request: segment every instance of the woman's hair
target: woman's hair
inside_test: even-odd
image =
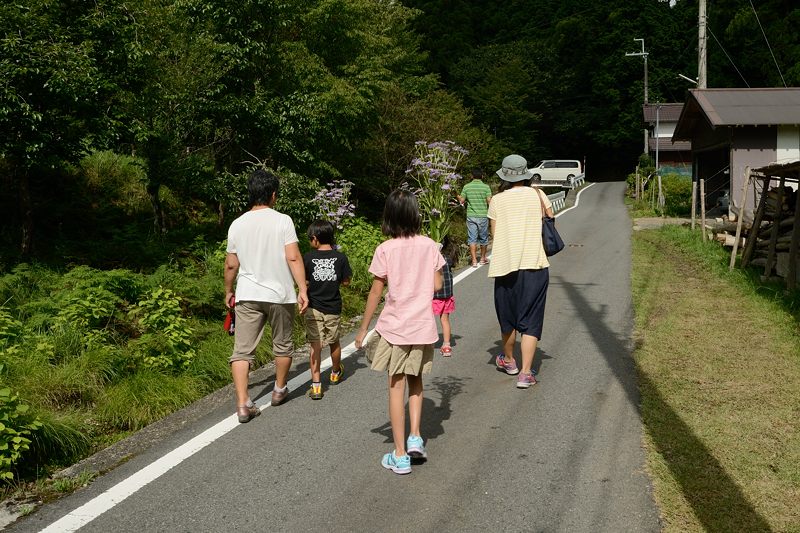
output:
[[[386,200],[383,216],[383,221],[381,227],[383,234],[393,238],[406,237],[411,237],[419,234],[422,226],[422,220],[417,199],[410,191],[400,189],[396,189],[390,193]]]
[[[334,235],[335,229],[332,223],[326,220],[320,220],[313,221],[308,228],[307,233],[309,240],[315,237],[320,244],[327,245],[334,245]]]
[[[521,184],[527,187],[531,186],[531,179],[528,179],[515,182],[511,182],[501,179],[498,189],[498,192],[503,192],[519,184]]]
[[[251,206],[266,206],[271,203],[273,194],[277,194],[279,189],[279,178],[271,172],[261,169],[257,169],[250,174],[247,185],[248,189],[249,201]]]
[[[442,242],[442,248],[441,252],[443,256],[448,263],[451,267],[455,267],[458,262],[460,254],[459,248],[455,241],[448,236],[445,236]]]

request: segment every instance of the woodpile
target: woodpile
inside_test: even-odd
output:
[[[764,268],[764,277],[769,277],[773,275],[773,271],[778,267],[778,275],[785,277],[787,272],[788,258],[795,218],[796,192],[789,186],[779,186],[769,190],[762,202],[760,217],[757,217],[758,227],[752,227],[748,233],[748,239],[755,238],[755,244],[750,253],[748,259],[749,264]]]

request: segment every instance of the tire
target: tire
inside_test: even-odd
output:
[[[567,181],[571,181],[574,180],[575,176],[573,174],[569,174],[567,177]]]
[[[540,182],[541,180],[541,176],[538,174],[533,174],[532,179],[533,181]]]

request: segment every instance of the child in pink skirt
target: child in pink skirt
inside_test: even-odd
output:
[[[450,314],[455,310],[452,269],[456,266],[459,257],[458,248],[450,238],[446,236],[443,241],[442,254],[445,260],[445,264],[442,269],[443,281],[443,287],[438,291],[434,292],[432,304],[434,315],[439,317],[441,322],[443,343],[440,350],[443,357],[449,357],[452,355]]]

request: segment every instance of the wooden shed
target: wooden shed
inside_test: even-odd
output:
[[[742,206],[739,193],[745,180],[745,167],[753,169],[800,159],[800,88],[719,88],[690,90],[673,135],[672,141],[691,141],[692,159],[692,175],[694,180],[705,179],[706,205],[714,206],[718,198],[728,193],[730,197],[729,215],[736,218],[744,209],[744,218],[751,220],[758,199],[756,194],[748,194]]]

